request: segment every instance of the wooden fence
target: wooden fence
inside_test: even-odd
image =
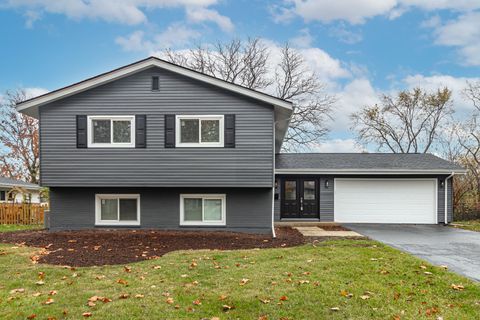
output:
[[[17,224],[28,225],[43,224],[44,220],[45,210],[49,210],[46,205],[34,204],[20,204],[4,203],[0,203],[0,224]]]

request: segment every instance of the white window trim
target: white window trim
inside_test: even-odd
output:
[[[113,115],[96,115],[94,116],[87,116],[87,128],[88,148],[106,148],[135,148],[135,115],[119,115],[121,116]],[[94,120],[109,120],[112,122],[110,127],[111,135],[111,143],[93,143],[93,130],[92,121]],[[131,142],[127,143],[117,143],[113,142],[113,121],[124,121],[128,120],[131,124],[130,128],[131,130]]]
[[[226,194],[180,194],[180,225],[183,226],[226,226]],[[185,221],[184,217],[184,200],[189,198],[202,198],[202,220],[204,215],[204,205],[203,203],[205,199],[218,199],[222,201],[222,211],[221,213],[222,217],[220,221],[210,221],[206,220],[200,221]]]
[[[176,115],[176,147],[224,147],[224,115]],[[181,131],[180,120],[185,120],[183,119],[188,119],[199,120],[199,143],[181,143]],[[219,120],[219,142],[201,142],[201,120]]]
[[[140,194],[95,194],[95,226],[108,226],[112,225],[127,226],[140,226]],[[137,199],[137,220],[128,221],[110,220],[101,220],[101,199]],[[120,206],[118,206],[118,210],[120,210]]]

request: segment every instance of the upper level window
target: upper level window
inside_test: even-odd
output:
[[[88,147],[135,147],[135,137],[134,132],[135,120],[135,116],[88,116]]]
[[[176,146],[181,147],[223,147],[224,143],[223,139],[224,135],[224,116],[222,115],[207,116],[201,115],[197,116],[187,115],[177,115],[176,118]]]

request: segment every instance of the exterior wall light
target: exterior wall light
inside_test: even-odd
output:
[[[443,179],[440,183],[441,188],[444,188],[445,184],[445,182]]]
[[[327,180],[329,179],[325,180],[325,188],[329,188],[329,180]]]

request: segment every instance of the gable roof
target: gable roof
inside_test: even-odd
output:
[[[152,56],[147,58],[133,63],[73,84],[47,93],[24,101],[17,104],[17,110],[30,116],[38,118],[38,107],[63,98],[79,93],[98,86],[133,74],[151,67],[158,67],[167,70],[228,90],[263,102],[287,110],[292,110],[292,103],[288,101],[236,84],[181,66],[166,61]]]
[[[15,186],[22,187],[28,189],[40,189],[40,187],[39,185],[23,181],[10,178],[2,177],[0,175],[0,187],[8,187],[10,188]]]
[[[297,174],[302,173],[317,173],[368,174],[446,174],[455,173],[464,174],[466,170],[454,163],[445,160],[431,154],[367,153],[305,153],[289,154],[285,153],[276,155],[276,173],[293,173]]]

